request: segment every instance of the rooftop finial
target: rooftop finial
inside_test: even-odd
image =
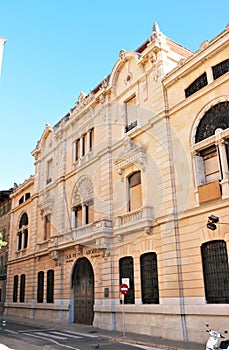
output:
[[[160,29],[157,23],[158,22],[154,22],[153,27],[153,33],[156,33],[154,34],[158,33],[157,34],[160,33]]]

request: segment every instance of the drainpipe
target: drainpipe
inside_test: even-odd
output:
[[[113,228],[113,175],[112,170],[113,166],[112,155],[112,131],[111,112],[112,108],[111,103],[111,98],[109,92],[108,95],[108,147],[109,175],[109,218],[111,223],[112,229],[112,245],[110,248],[110,271],[111,275],[110,279],[111,283],[111,313],[112,321],[111,319],[112,325],[111,323],[112,330],[116,330],[116,321],[115,302],[115,298],[114,277],[114,259]]]
[[[184,295],[182,265],[181,256],[180,237],[179,222],[179,218],[177,204],[176,188],[175,173],[173,157],[172,146],[171,128],[169,116],[169,108],[167,90],[162,80],[164,100],[165,110],[166,132],[167,132],[168,148],[170,168],[170,172],[171,174],[170,178],[172,191],[173,214],[174,229],[175,235],[176,257],[177,264],[178,282],[179,302],[181,323],[183,339],[184,341],[188,341],[188,332],[187,328],[185,308]]]

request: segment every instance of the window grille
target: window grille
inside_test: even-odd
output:
[[[223,75],[229,71],[229,59],[226,60],[212,67],[213,76],[214,80],[218,78]]]
[[[24,303],[23,302],[25,301],[25,284],[26,278],[25,274],[22,274],[20,278],[20,302]]]
[[[124,257],[119,260],[119,270],[120,282],[120,286],[122,283],[122,279],[125,278],[129,278],[129,290],[128,294],[124,295],[124,303],[127,304],[134,304],[135,302],[134,280],[134,273],[133,258],[131,257]]]
[[[216,241],[205,242],[201,247],[202,260],[203,268],[204,279],[205,291],[205,295],[207,303],[229,303],[229,272],[228,257],[226,245],[226,242],[222,240],[214,240]]]
[[[18,288],[18,275],[16,275],[14,276],[13,289],[13,302],[17,302]]]
[[[156,253],[152,252],[141,255],[140,259],[141,271],[141,281],[142,303],[144,304],[158,304],[159,302],[158,276],[157,263],[157,257]]]
[[[224,101],[226,102],[222,102],[215,105],[206,112],[204,116],[201,120],[197,128],[196,136],[195,138],[195,142],[197,143],[213,135],[214,135],[216,129],[218,128],[225,129],[229,127],[229,117],[228,119],[229,111],[229,101]]]
[[[53,303],[54,301],[54,271],[52,270],[48,270],[47,275],[47,296],[46,294],[47,303]]]
[[[37,293],[37,302],[39,303],[43,303],[44,291],[44,273],[45,272],[42,271],[38,272],[38,276]]]
[[[185,96],[186,98],[193,94],[208,84],[206,72],[205,72],[195,80],[189,87],[185,89]]]

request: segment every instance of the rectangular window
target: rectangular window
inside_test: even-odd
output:
[[[94,220],[94,207],[93,203],[88,203],[88,205],[87,203],[85,207],[86,213],[86,220],[85,224],[88,224],[93,222]]]
[[[47,163],[47,171],[46,184],[50,184],[48,183],[52,182],[53,172],[53,163],[51,158]]]
[[[153,253],[146,253],[142,255],[141,255],[140,259],[141,273],[141,282],[142,302],[144,304],[158,304],[159,302],[159,295],[158,280],[157,259],[156,253],[151,252]]]
[[[16,275],[14,276],[13,289],[13,302],[17,302],[18,290],[18,275]]]
[[[85,155],[86,143],[86,138],[84,134],[81,138],[81,143],[82,141],[81,145],[82,149],[81,150],[81,155],[84,156]]]
[[[205,179],[207,183],[220,179],[220,167],[217,149],[216,150],[216,146],[212,146],[200,152],[200,155],[203,159],[204,163]]]
[[[50,238],[51,234],[51,214],[47,214],[46,216],[45,214],[45,235],[44,239],[46,240]]]
[[[23,302],[25,301],[25,284],[26,278],[25,274],[22,274],[20,278],[20,302],[24,303]]]
[[[221,240],[214,240],[205,243],[201,246],[201,250],[203,270],[204,277],[205,293],[207,303],[216,304],[229,304],[229,268],[228,261],[227,246],[225,241]]]
[[[52,270],[48,270],[47,275],[47,290],[46,295],[47,303],[53,303],[54,301],[54,271]]]
[[[76,228],[82,226],[82,206],[77,206],[79,207],[75,208],[74,213],[75,211],[75,226]]]
[[[6,228],[3,228],[2,233],[2,240],[5,241],[6,241]]]
[[[126,114],[126,123],[125,132],[127,132],[136,126],[137,126],[137,120],[136,103],[136,94],[129,99],[126,102],[125,100]]]
[[[138,209],[142,207],[142,197],[141,178],[141,172],[139,171],[133,174],[128,178],[129,194],[129,206],[128,210],[131,211]]]
[[[225,74],[229,71],[229,59],[226,60],[212,67],[213,74],[214,80]]]
[[[94,128],[92,128],[89,132],[89,151],[91,152],[94,145]]]
[[[37,302],[39,303],[43,303],[44,293],[44,273],[45,272],[41,271],[39,272],[38,273],[37,290]]]
[[[22,249],[22,232],[20,232],[22,231],[18,232],[17,239],[17,249],[18,251]]]
[[[26,228],[23,232],[24,237],[23,244],[23,249],[27,248],[28,244],[28,231]]]
[[[80,139],[79,139],[75,141],[74,144],[74,161],[77,161],[80,157]]]
[[[188,86],[185,90],[185,96],[186,98],[193,94],[208,84],[207,77],[207,75],[205,71],[201,76],[200,76]]]
[[[122,283],[122,279],[125,278],[129,279],[129,290],[128,294],[124,295],[124,303],[127,304],[134,304],[135,302],[134,280],[134,273],[133,258],[129,256],[128,257],[124,257],[119,260],[119,270],[120,286]]]

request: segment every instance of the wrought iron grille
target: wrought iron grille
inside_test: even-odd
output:
[[[38,277],[37,294],[37,302],[39,303],[43,303],[44,291],[44,273],[45,272],[42,271],[38,272]]]
[[[128,294],[124,295],[124,303],[127,304],[134,304],[135,302],[134,280],[134,278],[133,257],[124,257],[119,260],[119,269],[120,283],[121,286],[122,282],[122,278],[129,278],[129,290]]]
[[[25,291],[26,275],[24,274],[22,274],[20,278],[20,301],[22,304],[25,300]]]
[[[213,106],[212,108],[207,111],[201,120],[197,128],[196,136],[195,139],[196,143],[201,141],[213,135],[214,135],[216,129],[219,128],[225,129],[229,127],[229,102],[225,101]]]
[[[17,302],[18,288],[18,275],[15,275],[14,277],[13,292],[13,302]]]
[[[229,71],[229,59],[226,60],[212,67],[212,69],[214,80],[218,78],[223,75]]]
[[[142,303],[145,304],[158,304],[159,302],[158,276],[157,263],[157,257],[156,253],[152,252],[141,255],[140,259],[141,271],[141,283],[142,299]]]
[[[185,96],[186,98],[193,94],[208,84],[206,72],[205,72],[200,76],[190,85],[185,90]]]
[[[204,279],[205,291],[205,295],[207,303],[229,303],[229,272],[228,257],[226,245],[226,242],[222,240],[214,240],[216,241],[205,242],[201,247],[202,260],[203,268]]]
[[[54,301],[54,270],[48,270],[47,275],[47,296],[46,294],[47,303],[53,303]]]

